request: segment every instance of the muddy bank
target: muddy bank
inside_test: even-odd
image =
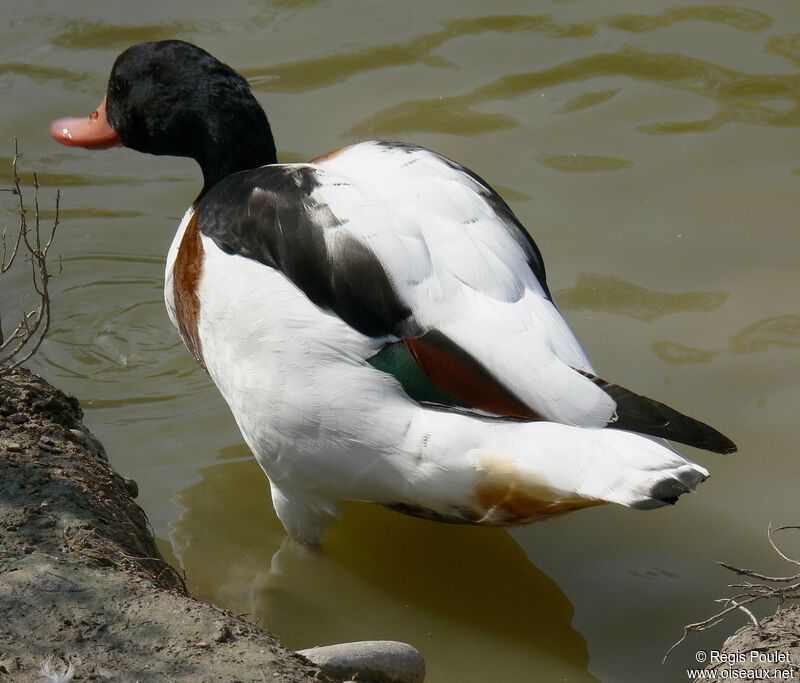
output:
[[[54,656],[74,667],[74,680],[131,681],[334,681],[299,655],[282,648],[274,636],[237,617],[187,596],[181,577],[160,557],[142,510],[132,500],[136,485],[110,469],[101,445],[82,424],[79,403],[28,372],[21,370],[0,377],[0,681],[36,681],[43,661]]]
[[[800,605],[795,604],[778,610],[773,615],[766,617],[759,622],[758,628],[751,623],[739,629],[724,642],[717,652],[709,652],[707,670],[714,672],[712,676],[694,679],[698,681],[756,680],[769,683],[800,680]]]

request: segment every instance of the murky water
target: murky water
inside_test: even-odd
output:
[[[721,641],[722,632],[689,641],[662,667],[659,659],[686,623],[709,615],[729,578],[716,559],[779,572],[764,537],[768,522],[797,523],[800,290],[800,7],[795,0],[681,4],[660,1],[376,2],[293,0],[176,3],[6,1],[0,22],[0,87],[3,138],[0,142],[0,180],[7,182],[13,135],[20,138],[27,168],[39,171],[45,205],[61,186],[65,219],[56,242],[65,270],[56,282],[53,332],[32,366],[82,399],[88,423],[104,441],[117,469],[139,481],[141,500],[166,550],[180,561],[196,594],[270,625],[290,647],[362,638],[400,638],[419,646],[429,663],[429,683],[485,681],[683,680],[696,650]],[[194,163],[116,149],[104,153],[58,148],[45,134],[50,119],[90,111],[101,100],[112,59],[132,41],[178,37],[198,43],[249,76],[270,117],[284,160],[304,159],[364,137],[387,137],[428,145],[468,165],[496,185],[534,235],[545,256],[552,289],[602,375],[714,424],[740,444],[740,453],[727,457],[683,450],[712,469],[712,479],[673,509],[644,513],[608,508],[590,510],[513,532],[434,525],[363,505],[350,505],[318,554],[290,546],[271,509],[266,486],[216,391],[179,343],[161,304],[163,258],[179,218],[200,187]],[[3,279],[0,309],[8,318],[27,282],[24,272]],[[3,222],[14,222],[6,202]]]

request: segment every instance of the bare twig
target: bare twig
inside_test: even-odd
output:
[[[723,567],[738,574],[748,576],[762,581],[775,582],[790,582],[800,580],[800,573],[789,576],[774,577],[761,574],[749,569],[739,568],[729,564],[720,561],[718,564]]]
[[[712,628],[721,622],[730,613],[738,609],[742,606],[750,603],[757,599],[756,597],[749,597],[740,602],[734,602],[734,604],[730,604],[725,608],[705,620],[684,626],[684,631],[682,637],[671,646],[665,654],[661,662],[664,663],[671,652],[687,638],[690,633],[695,632],[700,632]],[[741,596],[736,597],[741,599]]]
[[[20,365],[30,359],[40,346],[50,327],[51,309],[49,286],[50,280],[61,272],[61,262],[59,257],[59,270],[54,273],[49,270],[47,259],[59,223],[60,191],[56,193],[54,218],[43,241],[39,197],[40,186],[37,174],[33,174],[33,225],[29,224],[18,164],[21,155],[16,138],[12,163],[12,185],[8,188],[0,188],[16,197],[16,212],[18,216],[17,232],[10,249],[7,239],[7,232],[4,228],[0,237],[2,252],[0,259],[0,274],[7,272],[18,258],[22,257],[30,263],[33,288],[38,300],[36,306],[28,311],[23,311],[16,326],[5,337],[0,320],[0,375]]]
[[[777,547],[774,541],[774,533],[780,531],[788,529],[800,529],[800,525],[786,525],[778,527],[775,529],[772,528],[771,522],[768,529],[768,538],[772,547],[781,558],[790,563],[795,565],[800,566],[800,560],[788,557]]]
[[[728,588],[743,591],[732,597],[715,600],[725,605],[723,609],[702,621],[686,625],[681,638],[672,645],[662,659],[662,664],[674,649],[686,639],[690,633],[704,631],[713,627],[720,623],[733,611],[742,611],[760,632],[760,625],[754,614],[745,606],[762,600],[775,599],[780,603],[789,600],[800,599],[800,573],[789,576],[772,577],[744,568],[739,568],[724,562],[718,562],[721,566],[741,576],[746,576],[763,583],[746,582],[729,584]],[[800,529],[800,525],[786,525],[774,528],[770,522],[767,533],[770,545],[781,558],[792,565],[800,565],[800,561],[784,554],[775,544],[774,533],[789,529]],[[784,585],[767,585],[771,583]]]
[[[759,623],[757,619],[753,613],[743,605],[738,603],[733,599],[729,599],[724,601],[736,607],[746,615],[751,621],[758,632],[761,633],[761,628]]]

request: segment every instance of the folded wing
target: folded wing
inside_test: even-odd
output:
[[[228,177],[206,195],[214,200],[198,206],[200,230],[226,251],[252,258],[281,271],[317,305],[333,313],[364,334],[401,346],[407,357],[397,367],[415,365],[440,392],[458,404],[501,416],[547,420],[585,427],[620,427],[727,453],[736,446],[713,429],[649,399],[597,379],[589,361],[552,300],[540,251],[502,199],[481,179],[463,167],[428,150],[401,144],[370,142],[351,147],[310,164],[268,166]]]

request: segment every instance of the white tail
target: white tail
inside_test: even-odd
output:
[[[564,512],[582,507],[610,502],[640,509],[650,509],[674,503],[679,496],[692,490],[710,475],[704,468],[683,458],[662,441],[632,433],[605,429],[595,430],[543,422],[502,426],[491,448],[475,451],[477,477],[476,496],[486,511],[486,523],[511,523]]]

